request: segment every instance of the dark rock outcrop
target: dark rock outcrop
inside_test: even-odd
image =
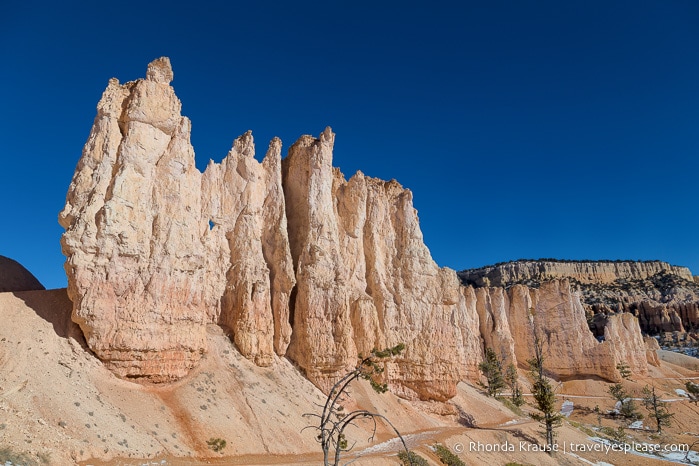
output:
[[[5,256],[0,256],[0,292],[30,291],[35,290],[44,290],[45,288],[34,275],[18,262]]]

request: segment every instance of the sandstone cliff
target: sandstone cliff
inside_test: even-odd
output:
[[[150,63],[146,78],[123,84],[112,78],[99,103],[97,117],[70,186],[59,221],[66,230],[62,238],[73,320],[81,327],[90,348],[118,376],[157,382],[173,381],[186,375],[207,350],[205,336],[207,323],[224,327],[242,355],[262,367],[270,366],[277,356],[287,356],[319,387],[326,390],[370,350],[405,343],[406,351],[386,366],[385,379],[395,392],[406,398],[444,401],[454,396],[458,381],[477,377],[484,345],[524,368],[535,332],[545,335],[549,354],[547,368],[562,378],[594,376],[617,381],[616,363],[626,361],[635,373],[644,374],[653,349],[644,345],[635,317],[625,314],[608,317],[599,327],[606,340],[600,344],[589,330],[579,290],[570,286],[570,280],[553,280],[536,287],[515,286],[479,288],[461,285],[455,271],[437,266],[424,243],[411,193],[397,182],[375,179],[358,172],[348,180],[331,162],[335,135],[328,127],[318,138],[302,135],[282,161],[280,139],[273,139],[262,162],[257,161],[250,131],[235,140],[229,154],[219,163],[210,162],[203,174],[195,168],[189,120],[180,114],[181,105],[170,85],[173,74],[167,57]],[[611,281],[612,276],[657,277],[657,271],[684,272],[655,263],[606,265],[601,267],[545,265],[540,279],[572,270],[580,283],[591,280]],[[506,273],[493,269],[478,280],[495,282],[531,276],[533,266],[523,264]]]
[[[551,280],[542,284],[538,290],[517,284],[507,289],[500,287],[474,289],[483,338],[486,346],[492,348],[507,363],[511,362],[523,369],[527,368],[527,361],[533,357],[533,348],[535,333],[544,343],[547,371],[563,379],[595,376],[614,381],[621,380],[616,366],[621,362],[627,363],[634,374],[643,375],[647,373],[647,360],[653,356],[648,353],[636,318],[630,314],[620,314],[609,317],[604,326],[604,342],[598,342],[589,329],[579,293],[573,290],[567,280]]]
[[[635,262],[631,261],[518,261],[459,272],[459,276],[464,283],[476,286],[498,286],[509,287],[515,284],[523,284],[537,289],[543,281],[559,278],[569,279],[573,286],[581,291],[581,299],[589,316],[598,315],[602,316],[622,312],[628,312],[638,317],[642,331],[651,334],[676,331],[683,332],[699,328],[699,288],[688,268],[671,265],[660,261]],[[605,326],[592,326],[597,336],[603,336]]]
[[[444,400],[454,396],[456,382],[474,374],[482,352],[475,309],[468,307],[454,271],[437,267],[423,241],[411,193],[392,180],[388,182],[364,176],[360,171],[348,180],[332,165],[333,134],[328,127],[317,139],[305,135],[291,147],[288,157],[283,160],[283,178],[292,255],[296,271],[297,285],[293,299],[293,332],[288,355],[305,370],[308,378],[325,388],[356,362],[357,355],[403,342],[407,350],[387,371],[389,380],[396,383],[395,390],[407,397]]]
[[[208,261],[207,281],[216,291],[214,295],[220,302],[220,316],[216,320],[217,308],[212,308],[213,320],[231,329],[234,341],[242,354],[263,367],[271,364],[273,354],[284,355],[290,340],[289,306],[290,292],[295,282],[288,241],[283,192],[281,182],[281,142],[277,138],[271,142],[267,153],[261,164],[254,159],[255,150],[251,132],[235,140],[229,155],[219,164],[210,163],[203,175],[201,195],[203,220],[211,222],[211,228],[204,232]]]
[[[203,176],[195,167],[189,120],[179,114],[181,105],[169,83],[173,76],[168,59],[163,58],[150,63],[146,79],[121,85],[113,78],[98,105],[98,115],[68,192],[66,205],[58,220],[66,230],[62,240],[70,297],[74,304],[73,319],[80,325],[92,350],[121,377],[144,378],[155,383],[184,377],[205,350],[204,332],[207,322],[217,322],[229,328],[240,351],[260,365],[269,365],[273,351],[283,355],[289,342],[288,297],[294,281],[288,245],[281,183],[280,142],[275,140],[262,164],[255,161],[252,137],[249,133],[236,140],[228,156],[219,164],[210,164]]]
[[[334,135],[328,127],[318,139],[306,135],[290,148],[288,157],[282,162],[280,140],[273,140],[262,163],[255,160],[252,134],[248,132],[235,141],[229,155],[219,164],[211,162],[202,175],[195,167],[188,120],[180,115],[181,105],[169,83],[173,76],[168,59],[162,58],[149,64],[147,78],[121,85],[113,78],[101,99],[95,123],[74,176],[59,221],[66,230],[62,242],[74,321],[79,324],[91,349],[118,375],[158,382],[174,380],[186,374],[205,350],[204,331],[206,323],[216,323],[230,330],[231,337],[242,354],[260,366],[270,365],[275,354],[292,358],[315,384],[325,389],[355,363],[358,355],[401,342],[408,348],[401,358],[389,365],[386,376],[394,390],[409,398],[444,400],[454,395],[458,381],[476,375],[482,351],[476,309],[470,305],[454,271],[437,267],[424,244],[410,193],[394,181],[386,182],[357,174],[348,181],[331,165]]]
[[[548,280],[558,278],[568,278],[580,283],[587,284],[615,283],[619,280],[632,280],[648,278],[662,272],[666,272],[690,281],[694,280],[689,268],[676,266],[660,261],[557,261],[543,259],[541,260],[519,260],[480,268],[461,271],[459,275],[463,282],[479,287],[484,286],[510,286],[517,283],[526,284],[530,282],[534,284],[543,280]]]
[[[180,115],[181,105],[168,83],[173,78],[168,59],[159,59],[149,65],[146,79],[120,85],[116,79],[111,80],[99,103],[97,116],[67,194],[66,205],[58,220],[66,230],[62,238],[69,297],[73,302],[73,320],[79,324],[91,349],[115,372],[123,377],[147,378],[153,381],[165,381],[182,377],[199,359],[204,347],[207,310],[212,303],[207,302],[206,251],[201,236],[206,228],[201,216],[200,195],[201,175],[195,167],[193,150],[189,143],[190,121]]]

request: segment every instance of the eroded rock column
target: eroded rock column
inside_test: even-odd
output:
[[[80,325],[90,347],[111,370],[123,377],[141,378],[156,382],[172,380],[183,376],[199,359],[205,347],[205,335],[207,292],[204,248],[200,238],[206,226],[201,217],[200,192],[201,176],[194,164],[194,155],[190,142],[190,121],[180,115],[181,105],[169,84],[173,76],[168,59],[162,58],[149,64],[146,79],[120,85],[116,79],[111,80],[98,105],[98,114],[67,194],[66,205],[58,220],[66,230],[62,238],[62,249],[67,258],[65,267],[68,278],[68,293],[74,305],[73,320]]]

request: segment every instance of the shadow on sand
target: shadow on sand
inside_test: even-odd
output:
[[[86,341],[81,330],[78,325],[71,320],[72,307],[72,303],[68,297],[66,288],[60,288],[62,289],[26,291],[19,291],[11,292],[14,296],[21,300],[41,318],[51,324],[56,334],[62,338],[74,338],[83,348],[87,349]]]

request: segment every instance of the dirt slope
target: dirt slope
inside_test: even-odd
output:
[[[242,357],[218,326],[208,328],[208,352],[199,367],[187,378],[169,386],[144,386],[114,377],[85,347],[79,329],[69,320],[70,304],[64,290],[0,293],[0,450],[24,453],[38,461],[42,458],[55,465],[139,465],[150,463],[169,465],[237,464],[242,465],[318,465],[321,459],[312,428],[303,413],[317,413],[326,398],[285,359],[277,359],[271,368],[259,368]],[[485,397],[479,389],[460,383],[457,396],[447,405],[409,403],[390,394],[376,395],[364,384],[355,385],[347,409],[362,407],[387,415],[404,435],[410,447],[429,460],[430,464],[441,465],[430,446],[438,442],[458,451],[465,464],[504,464],[512,460],[524,464],[594,464],[598,461],[616,464],[659,464],[658,460],[620,453],[557,453],[553,458],[540,452],[521,451],[520,442],[526,447],[540,441],[539,426],[528,417],[516,415],[497,400]],[[576,406],[572,418],[559,431],[559,442],[594,444],[587,436],[598,421],[592,410],[596,404],[607,409],[612,403],[606,391],[609,384],[594,380],[569,381],[559,387],[560,400],[573,400]],[[368,426],[360,425],[350,436],[358,441],[353,452],[361,457],[353,464],[373,466],[398,464],[395,455],[400,446],[389,431],[381,425],[373,442],[369,442]],[[694,362],[676,358],[673,364],[666,362],[650,375],[654,378],[627,382],[628,389],[638,391],[646,383],[654,383],[666,398],[678,399],[673,390],[699,374],[681,363]],[[696,439],[699,409],[685,401],[674,401],[671,405],[677,421],[661,440],[690,443]],[[470,451],[471,442],[494,445],[509,442],[517,448],[515,452]],[[227,445],[221,454],[213,452],[205,442],[213,438],[226,439]],[[631,433],[636,440],[654,441],[647,432]],[[601,425],[616,426],[619,422],[604,417]],[[589,429],[585,433],[577,423]]]

